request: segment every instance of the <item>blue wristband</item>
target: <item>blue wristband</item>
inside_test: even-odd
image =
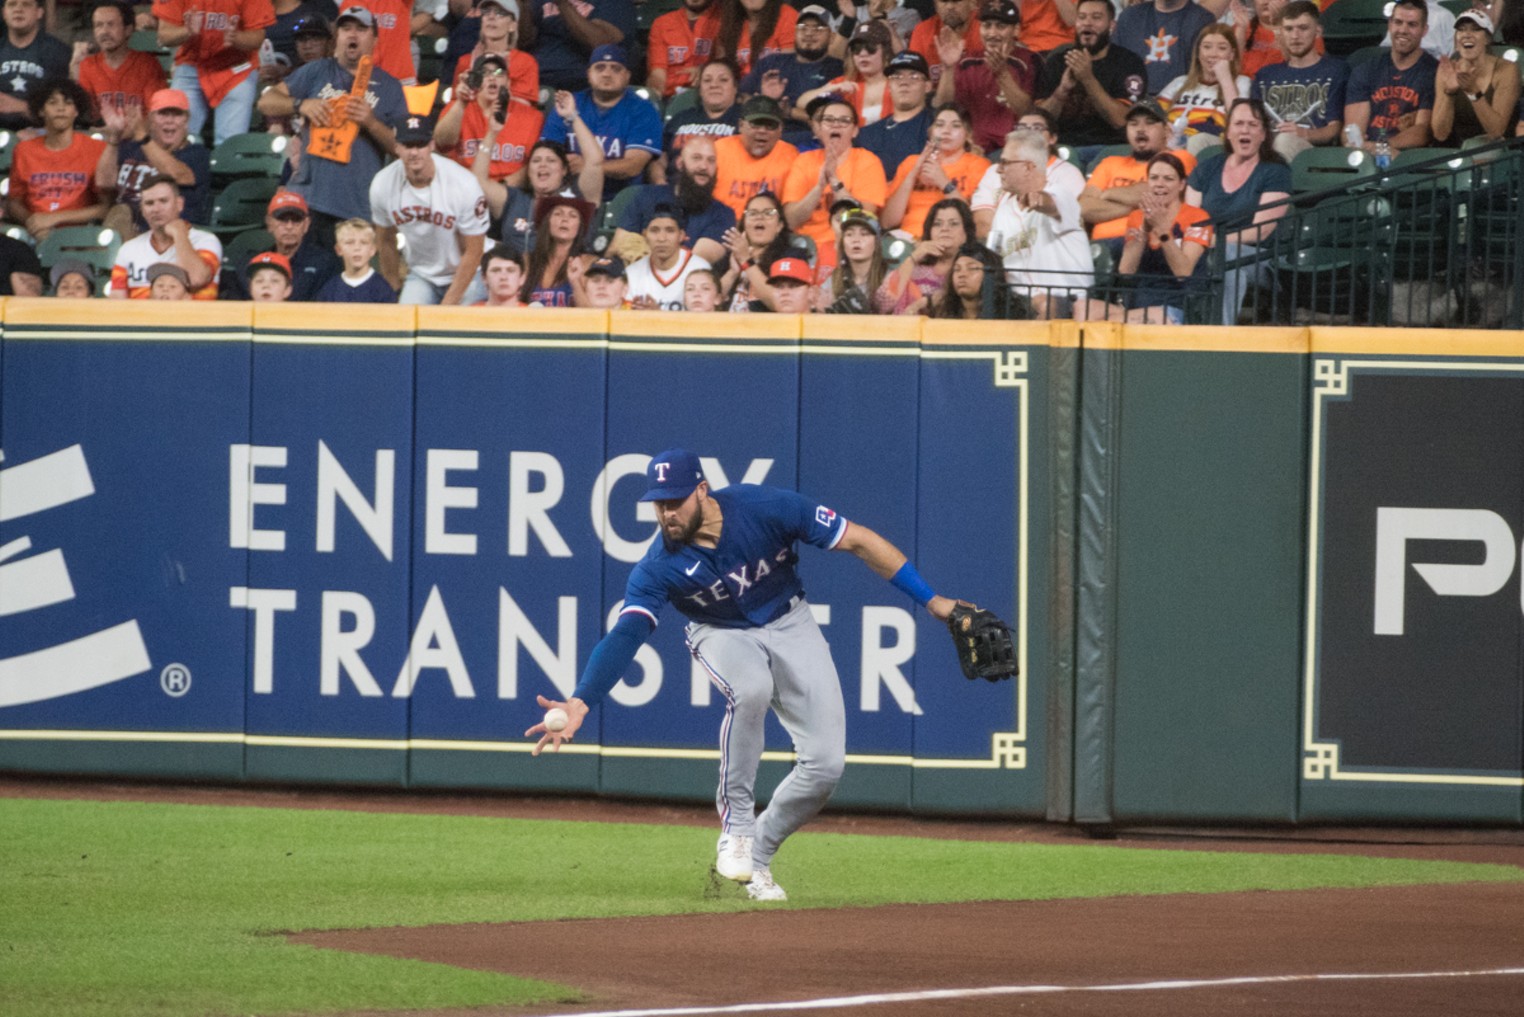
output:
[[[914,565],[907,560],[891,578],[891,584],[923,606],[929,603],[936,595],[929,585],[918,572]]]

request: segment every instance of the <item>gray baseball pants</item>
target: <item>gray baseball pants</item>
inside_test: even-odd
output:
[[[720,769],[716,803],[725,832],[753,836],[753,864],[766,867],[784,840],[820,812],[843,773],[845,758],[845,712],[841,685],[828,645],[802,596],[784,615],[762,627],[736,629],[693,623],[686,629],[689,648],[727,702],[720,733]],[[798,761],[773,793],[765,810],[757,817],[755,807],[755,781],[764,745],[766,713],[771,707],[794,742]]]

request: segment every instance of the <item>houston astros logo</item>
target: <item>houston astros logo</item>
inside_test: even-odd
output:
[[[150,660],[137,621],[130,620],[60,644],[0,659],[0,708],[57,698],[118,681],[149,670]],[[81,446],[75,445],[0,471],[0,524],[55,508],[94,495],[95,489]],[[54,549],[20,558],[33,546],[30,536],[21,536],[0,546],[0,617],[37,610],[75,599],[76,593],[62,550]]]

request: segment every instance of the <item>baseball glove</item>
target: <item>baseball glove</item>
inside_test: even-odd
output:
[[[948,622],[962,671],[968,679],[983,678],[992,683],[1016,676],[1019,671],[1014,640],[1009,627],[993,612],[959,601],[952,610]]]

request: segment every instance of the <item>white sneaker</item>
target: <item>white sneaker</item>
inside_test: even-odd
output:
[[[787,895],[783,888],[774,881],[770,872],[770,867],[756,867],[747,886],[748,896],[754,900],[768,902],[787,901]]]
[[[719,875],[730,880],[745,883],[753,878],[752,849],[753,840],[752,836],[723,834],[718,839],[715,869]]]

